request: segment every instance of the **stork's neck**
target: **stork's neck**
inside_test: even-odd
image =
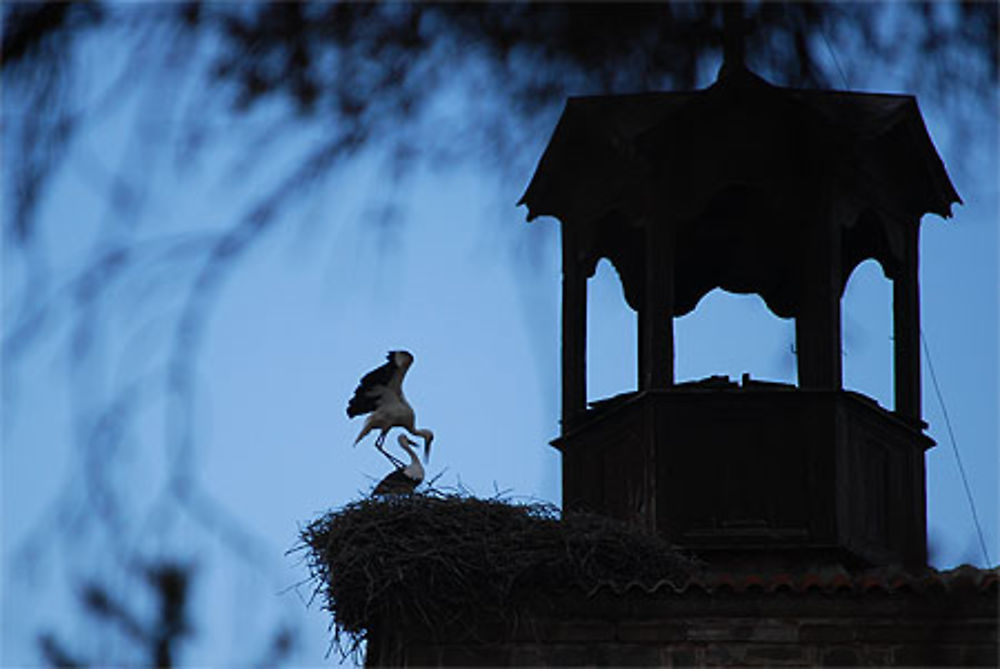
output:
[[[400,445],[410,457],[410,462],[403,470],[408,477],[419,483],[423,480],[425,473],[417,455],[409,446],[405,441],[399,441]]]
[[[410,447],[408,443],[404,440],[400,440],[399,444],[405,452],[409,455],[410,459],[410,467],[413,467],[415,465],[419,465],[419,460],[417,454]]]
[[[405,428],[413,435],[420,437],[424,440],[424,457],[425,461],[429,461],[430,446],[434,436],[433,432],[429,429],[415,428],[412,424]]]

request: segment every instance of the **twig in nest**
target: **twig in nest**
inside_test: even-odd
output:
[[[657,536],[600,516],[573,514],[561,519],[555,506],[541,503],[515,504],[496,497],[488,500],[433,490],[423,494],[377,499],[366,498],[317,519],[301,531],[300,539],[307,548],[310,574],[324,594],[325,607],[332,613],[337,643],[344,656],[357,650],[372,623],[391,620],[393,626],[433,634],[475,633],[474,622],[493,615],[501,623],[514,624],[534,607],[567,590],[589,592],[601,582],[621,586],[636,582],[651,585],[665,580],[679,584],[695,566]]]

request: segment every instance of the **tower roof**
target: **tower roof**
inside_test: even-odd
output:
[[[797,89],[772,85],[743,67],[726,67],[713,85],[698,91],[570,98],[520,204],[528,205],[528,220],[548,214],[581,231],[590,262],[608,256],[621,274],[628,302],[635,308],[641,291],[642,227],[653,223],[674,226],[678,250],[675,271],[675,316],[687,313],[713,287],[760,294],[774,312],[787,317],[796,313],[796,298],[786,286],[799,273],[801,229],[829,216],[842,230],[844,284],[855,266],[866,258],[876,258],[890,277],[896,273],[902,257],[900,226],[916,226],[924,212],[950,217],[952,204],[961,201],[929,136],[914,96]]]

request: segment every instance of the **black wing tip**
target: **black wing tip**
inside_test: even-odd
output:
[[[352,418],[372,411],[377,408],[377,398],[369,396],[368,391],[378,386],[387,384],[397,368],[393,360],[392,352],[389,352],[388,361],[377,368],[364,374],[349,401],[347,408],[348,417]]]
[[[395,356],[400,355],[407,356],[412,363],[413,357],[409,351],[400,349],[389,351],[386,357],[387,361],[377,368],[366,373],[362,378],[347,406],[347,416],[351,418],[373,411],[377,408],[377,399],[367,395],[367,391],[379,385],[387,385],[395,374],[401,369],[405,372],[408,366],[405,362],[400,365]]]
[[[376,410],[378,406],[377,398],[371,397],[365,394],[366,389],[361,385],[356,390],[354,395],[349,401],[347,407],[347,414],[350,419]]]
[[[403,468],[399,467],[380,481],[373,490],[371,494],[373,496],[411,494],[423,481],[423,479],[413,479],[406,475]]]

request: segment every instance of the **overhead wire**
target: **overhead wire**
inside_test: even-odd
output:
[[[935,394],[942,413],[952,449],[968,503],[980,546],[987,566],[991,564],[989,553],[980,521],[974,498],[958,447],[954,432],[932,361],[929,347],[926,336],[921,328],[920,338]],[[826,26],[821,23],[819,29],[821,35],[834,64],[844,82],[845,88],[850,89],[850,84],[830,41],[826,33]]]
[[[941,409],[949,438],[956,461],[980,544],[987,566],[991,564],[989,554],[966,472],[959,451],[950,419],[934,369],[926,336],[921,328],[920,336],[928,368],[937,399]]]
[[[845,89],[850,89],[848,79],[844,71],[827,35],[825,23],[821,22],[819,27],[820,33],[831,57],[844,83]]]

